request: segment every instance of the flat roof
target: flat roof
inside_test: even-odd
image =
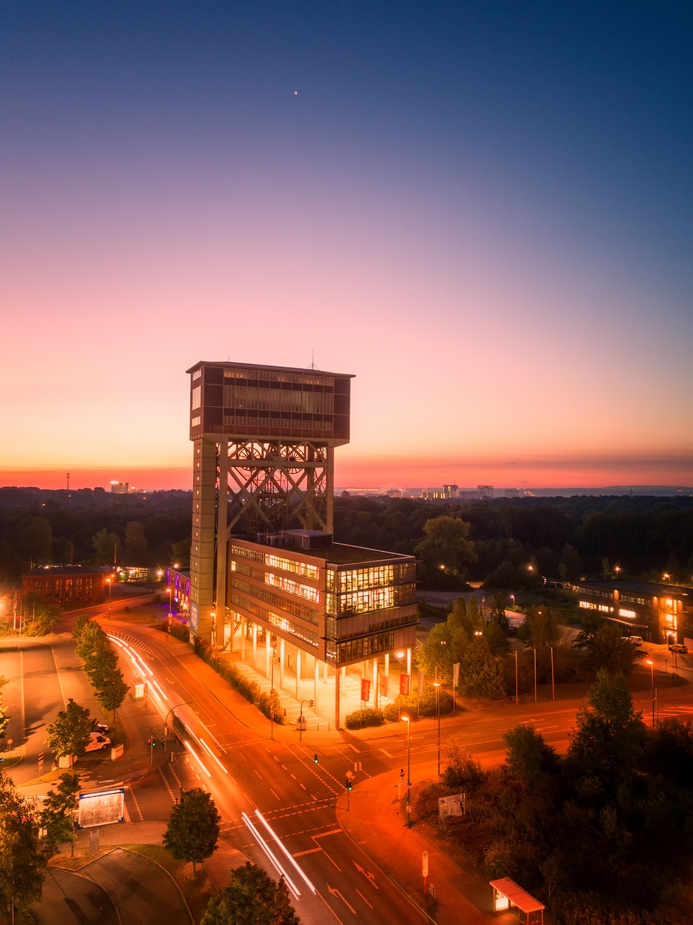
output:
[[[42,566],[31,569],[23,573],[23,577],[36,576],[67,575],[85,574],[92,575],[104,574],[103,570],[94,566],[75,564],[77,565],[56,565]]]
[[[610,579],[608,580],[582,581],[578,583],[578,587],[592,587],[612,591],[616,590],[659,597],[665,597],[674,595],[689,596],[693,594],[693,588],[682,586],[625,579]]]
[[[316,559],[325,560],[327,564],[341,565],[354,564],[364,564],[391,561],[415,561],[415,557],[410,555],[343,544],[333,543],[330,548],[316,549],[303,549],[293,546],[275,546],[257,541],[242,535],[232,535],[230,540],[243,543],[256,548],[269,551],[277,555],[288,554],[298,559]]]
[[[255,364],[243,362],[219,361],[198,361],[185,372],[191,374],[199,368],[203,366],[211,366],[232,369],[244,368],[245,369],[254,369],[260,371],[265,371],[282,372],[335,377],[342,378],[355,378],[355,374],[338,373],[323,370],[311,367],[301,368],[267,365]]]
[[[489,882],[491,886],[506,897],[512,903],[525,913],[536,911],[544,910],[545,906],[534,897],[509,878],[503,878],[501,879]]]

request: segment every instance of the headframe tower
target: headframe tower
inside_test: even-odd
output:
[[[194,443],[190,621],[191,635],[215,644],[217,619],[222,625],[226,616],[227,548],[230,533],[269,534],[292,528],[333,533],[334,449],[350,441],[350,375],[304,369],[222,362],[200,361],[190,368],[190,438]]]

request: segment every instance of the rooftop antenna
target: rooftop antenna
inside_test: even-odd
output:
[[[68,472],[66,477],[67,479],[67,489],[65,490],[69,491],[70,485],[70,473]]]
[[[315,369],[317,368],[314,362],[314,350],[313,348],[312,353],[311,363],[309,367],[311,369]]]

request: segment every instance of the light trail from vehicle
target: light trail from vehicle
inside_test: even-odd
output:
[[[316,889],[310,880],[297,862],[289,852],[260,812],[256,807],[255,813],[258,818],[263,824],[284,854],[297,871],[312,892],[316,894]]]
[[[205,739],[200,738],[200,743],[210,757],[216,762],[219,767],[225,774],[229,773],[228,771],[209,747],[204,740]]]
[[[291,879],[288,874],[274,854],[270,847],[244,811],[241,818],[255,838],[262,849],[279,874],[283,877],[297,900],[301,898],[301,893]]]
[[[210,778],[212,777],[211,773],[204,764],[200,758],[187,740],[184,740],[183,743],[186,748],[195,759],[200,766],[203,770],[206,775]]]

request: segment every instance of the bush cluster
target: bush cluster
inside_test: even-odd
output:
[[[248,680],[236,666],[227,662],[221,662],[214,657],[211,647],[196,637],[195,642],[195,653],[201,658],[242,696],[255,706],[268,718],[274,710],[273,721],[282,726],[285,721],[278,696],[276,692],[271,695],[265,693],[255,682]]]
[[[346,717],[345,723],[346,729],[356,729],[366,727],[381,726],[384,720],[384,715],[382,710],[371,708],[365,708],[353,712]]]
[[[169,633],[168,625],[166,621],[158,621],[152,624],[152,627],[165,633],[169,634],[180,641],[187,643],[189,642],[190,635],[188,626],[172,619]]]

